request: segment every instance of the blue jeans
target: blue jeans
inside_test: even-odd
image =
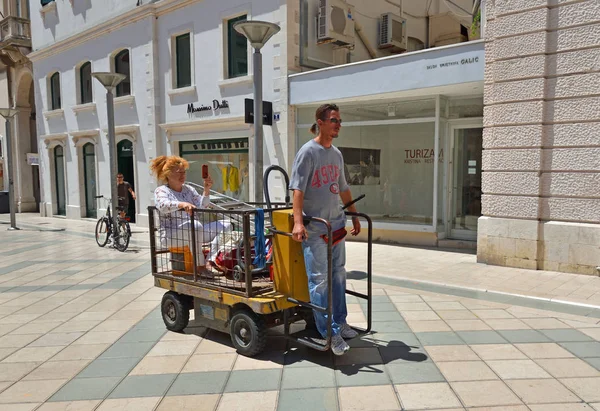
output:
[[[302,244],[306,270],[308,278],[308,282],[310,299],[312,304],[325,308],[327,307],[328,303],[327,264],[327,245],[322,238],[315,234],[311,234]],[[332,329],[333,336],[340,334],[340,326],[346,322],[347,313],[346,298],[346,274],[345,267],[346,257],[345,242],[344,240],[333,246],[332,255],[332,283],[332,310],[333,314]],[[320,334],[326,339],[327,334],[327,314],[321,313],[313,310],[317,328]]]

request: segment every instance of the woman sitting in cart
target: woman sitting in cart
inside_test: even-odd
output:
[[[210,203],[210,189],[213,183],[212,179],[209,174],[203,181],[204,190],[202,195],[198,194],[196,190],[189,185],[185,184],[186,174],[189,167],[189,162],[179,156],[159,156],[152,161],[150,167],[152,172],[160,183],[166,183],[155,190],[155,206],[161,214],[161,241],[165,247],[182,247],[186,245],[191,248],[191,216],[194,209],[200,209],[207,208]],[[211,268],[215,265],[214,261],[219,251],[218,237],[221,233],[232,229],[231,222],[223,220],[202,224],[202,214],[196,213],[194,220],[195,234],[196,238],[197,264],[202,267],[200,274],[206,276],[212,276]],[[206,263],[202,251],[202,244],[211,242],[211,249]]]

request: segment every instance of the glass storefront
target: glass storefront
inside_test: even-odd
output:
[[[249,202],[249,145],[247,138],[209,140],[180,142],[180,155],[191,163],[188,171],[187,180],[197,184],[203,185],[202,172],[202,165],[208,165],[209,173],[213,180],[213,190],[244,202]]]
[[[436,98],[430,98],[407,101],[383,101],[368,103],[340,105],[340,114],[343,120],[343,126],[339,136],[334,142],[344,156],[346,177],[351,187],[353,196],[366,195],[359,205],[360,211],[368,214],[376,221],[423,227],[436,227],[438,232],[451,234],[459,223],[471,230],[475,230],[480,209],[472,198],[480,197],[481,181],[481,128],[466,129],[458,147],[453,144],[448,134],[450,124],[483,117],[483,100],[480,96],[451,99],[440,98],[440,107],[437,179],[437,200],[434,200]],[[467,166],[477,160],[477,174],[467,174],[473,171],[466,167],[465,176],[456,175],[465,194],[474,193],[470,198],[449,200],[451,179],[455,163],[465,157]],[[314,137],[308,130],[314,121],[315,107],[302,107],[297,110],[298,125],[297,134],[298,148]],[[437,219],[434,225],[434,201]]]

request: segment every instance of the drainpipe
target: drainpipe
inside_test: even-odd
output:
[[[403,0],[399,0],[399,4],[397,3],[395,3],[390,0],[383,0],[387,3],[394,6],[399,8],[399,13],[400,17],[403,17]]]
[[[375,49],[373,48],[368,40],[365,35],[363,31],[362,25],[356,20],[354,20],[355,26],[355,30],[358,36],[366,48],[369,54],[372,59],[375,59],[377,56]]]

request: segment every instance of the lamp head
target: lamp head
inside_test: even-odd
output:
[[[251,44],[253,48],[260,50],[268,41],[271,37],[280,31],[280,27],[273,23],[253,20],[255,21],[241,21],[235,24],[234,25],[234,29],[239,33],[245,36]]]

